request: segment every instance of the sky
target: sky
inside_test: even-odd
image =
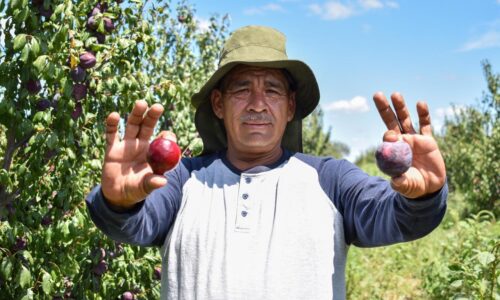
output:
[[[381,143],[385,127],[373,103],[372,97],[375,92],[381,91],[387,96],[397,91],[404,96],[411,113],[413,123],[418,124],[415,105],[421,99],[429,104],[434,131],[440,132],[445,118],[453,113],[453,107],[459,108],[469,105],[477,105],[487,87],[481,63],[485,59],[489,60],[495,73],[500,73],[500,0],[422,0],[418,1],[402,0],[320,0],[316,1],[296,0],[282,0],[268,1],[192,0],[200,26],[205,27],[210,16],[228,14],[230,18],[230,32],[244,25],[264,25],[276,28],[287,36],[287,52],[289,58],[301,60],[310,66],[316,76],[321,92],[320,106],[324,112],[324,129],[331,128],[332,140],[342,142],[349,146],[351,152],[347,158],[352,161],[364,151]]]

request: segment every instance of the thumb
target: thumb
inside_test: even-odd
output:
[[[421,174],[416,168],[410,167],[408,171],[401,175],[396,177],[391,177],[391,187],[396,191],[408,198],[417,198],[425,193],[425,183]]]
[[[145,175],[143,178],[143,189],[146,194],[150,194],[154,190],[164,186],[167,184],[167,179],[163,176],[150,173],[150,174]]]

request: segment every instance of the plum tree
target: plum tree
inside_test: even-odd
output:
[[[129,298],[159,299],[159,281],[154,279],[154,266],[161,264],[157,248],[144,248],[116,243],[103,235],[90,220],[84,202],[85,196],[99,181],[105,147],[104,120],[110,112],[117,111],[123,114],[130,111],[136,100],[145,99],[149,104],[162,103],[166,109],[156,130],[166,129],[165,119],[177,120],[169,129],[177,133],[180,149],[190,148],[195,155],[201,152],[203,145],[195,130],[190,97],[213,70],[227,30],[227,17],[213,17],[208,31],[200,30],[193,16],[179,23],[177,15],[195,16],[194,8],[184,1],[175,5],[169,1],[130,1],[121,5],[119,1],[87,1],[53,0],[14,1],[0,0],[0,14],[3,20],[0,33],[4,41],[0,51],[0,298],[11,299],[117,299],[129,290]],[[89,17],[95,17],[96,29],[88,28]]]

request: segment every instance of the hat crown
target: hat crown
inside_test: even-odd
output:
[[[262,26],[247,26],[234,31],[233,33],[224,45],[219,63],[219,68],[231,62],[254,62],[263,61],[286,60],[288,59],[286,51],[286,36],[282,33],[273,28]]]

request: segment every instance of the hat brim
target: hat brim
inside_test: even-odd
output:
[[[276,61],[233,61],[226,64],[218,69],[198,92],[192,96],[192,104],[196,108],[195,123],[197,129],[203,141],[204,147],[203,154],[212,153],[223,149],[227,146],[226,133],[222,121],[216,117],[211,106],[210,98],[212,90],[217,86],[219,82],[231,69],[240,64],[268,68],[279,68],[286,69],[294,79],[296,84],[296,109],[294,119],[288,123],[281,143],[284,148],[297,152],[302,152],[302,119],[311,113],[316,107],[319,102],[320,95],[318,85],[315,77],[311,69],[304,62],[297,60],[278,60]]]

